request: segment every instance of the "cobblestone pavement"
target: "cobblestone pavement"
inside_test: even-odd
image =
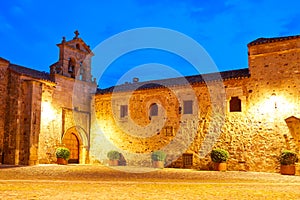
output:
[[[0,199],[300,199],[300,176],[284,176],[277,173],[245,172],[235,172],[231,171],[225,172],[201,171],[182,169],[162,169],[146,173],[142,173],[149,170],[131,167],[120,167],[111,168],[99,165],[46,165],[19,167],[0,165]],[[127,172],[123,172],[125,168]]]

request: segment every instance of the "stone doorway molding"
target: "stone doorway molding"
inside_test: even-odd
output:
[[[287,118],[286,117],[285,121],[294,140],[300,149],[300,119],[294,116],[292,116]],[[287,135],[284,135],[287,141]]]
[[[78,126],[74,126],[72,127],[67,129],[67,131],[63,134],[62,139],[63,142],[64,136],[65,136],[69,134],[73,134],[77,137],[79,144],[79,164],[87,164],[89,159],[88,160],[89,144],[86,132],[85,133],[84,129]]]

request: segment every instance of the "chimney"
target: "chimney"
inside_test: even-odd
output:
[[[135,77],[133,79],[133,83],[135,83],[139,82],[139,78]]]

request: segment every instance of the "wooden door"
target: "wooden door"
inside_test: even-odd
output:
[[[63,142],[65,145],[70,151],[70,156],[69,163],[79,163],[79,142],[77,136],[73,133],[68,133],[64,136],[63,141]]]

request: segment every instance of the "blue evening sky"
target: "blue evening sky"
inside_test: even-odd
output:
[[[66,36],[67,40],[72,39],[77,28],[81,32],[79,36],[93,49],[103,41],[121,32],[135,28],[148,27],[161,27],[177,31],[194,39],[207,51],[217,66],[217,70],[222,71],[248,67],[247,56],[247,44],[260,37],[274,37],[300,34],[300,0],[245,0],[241,1],[235,0],[217,0],[213,1],[205,0],[113,0],[68,1],[54,0],[49,1],[39,0],[15,0],[7,1],[3,0],[0,4],[0,56],[8,60],[12,63],[43,71],[49,71],[49,66],[58,60],[58,49],[56,45],[61,42],[62,36]],[[100,81],[98,85],[102,88],[116,84],[123,75],[129,72],[134,67],[141,67],[133,73],[129,73],[128,77],[138,76],[142,80],[165,78],[175,75],[169,70],[161,70],[167,66],[183,75],[193,75],[199,73],[194,67],[181,57],[165,51],[149,49],[134,52],[121,56],[110,65],[102,77],[95,77]],[[101,55],[96,55],[97,59],[101,59]],[[98,67],[93,65],[94,71]]]

